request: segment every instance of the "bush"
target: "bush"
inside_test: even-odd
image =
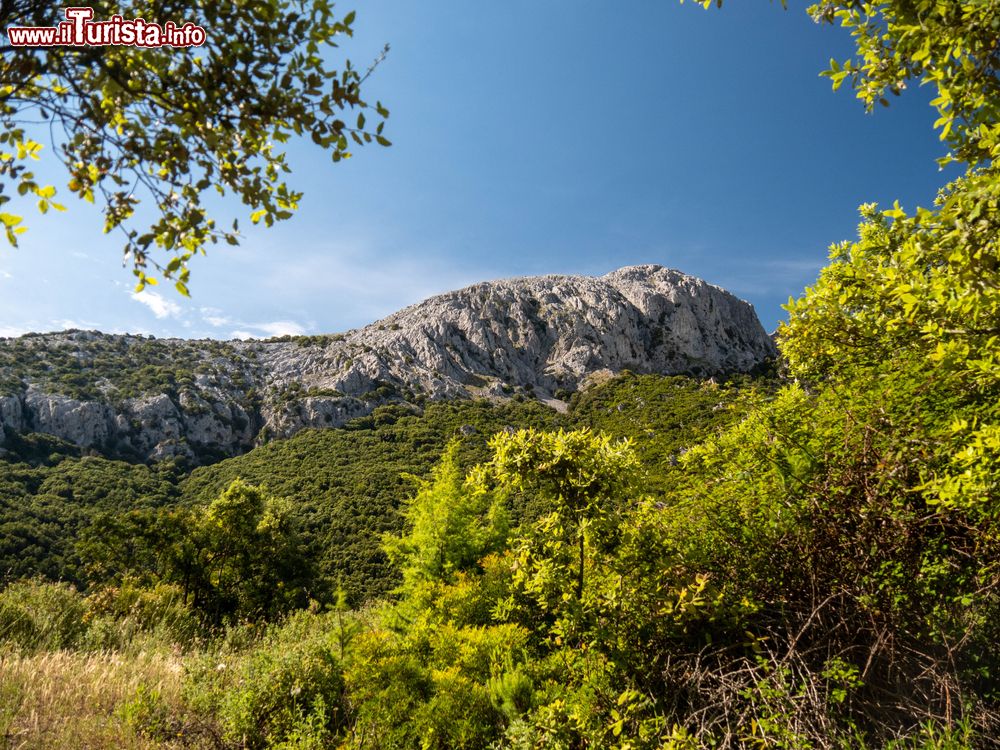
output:
[[[320,742],[333,737],[344,722],[342,700],[344,684],[339,663],[328,645],[313,641],[288,650],[284,645],[255,652],[242,667],[236,686],[226,694],[220,705],[219,717],[227,737],[251,748],[273,746],[277,743],[289,741],[294,736]]]
[[[138,733],[154,738],[167,738],[175,728],[168,708],[163,700],[160,692],[141,683],[133,697],[118,708],[117,713],[124,723]]]
[[[328,747],[345,724],[344,678],[337,654],[336,634],[325,619],[302,613],[282,627],[274,629],[254,647],[242,653],[206,657],[191,672],[186,690],[187,699],[192,708],[204,714],[214,716],[225,738],[242,748],[291,748]]]
[[[384,630],[367,633],[354,643],[347,678],[355,714],[354,747],[423,750],[433,748],[486,748],[501,737],[507,716],[531,705],[532,686],[520,666],[526,657],[528,633],[517,626],[465,627],[423,621],[411,624],[404,638]]]
[[[101,648],[122,647],[140,633],[152,634],[158,640],[173,644],[190,644],[196,641],[201,631],[201,625],[195,611],[188,605],[180,588],[176,585],[160,583],[152,587],[145,587],[126,579],[120,586],[105,588],[88,597],[89,614],[92,618],[88,640],[91,644]]]
[[[87,630],[86,618],[87,606],[80,594],[69,584],[29,580],[11,584],[0,595],[0,642],[6,641],[25,651],[52,650],[71,648],[81,641]]]

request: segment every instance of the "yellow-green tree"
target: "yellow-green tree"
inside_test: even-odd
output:
[[[485,488],[467,482],[458,461],[459,441],[451,441],[428,480],[410,477],[418,486],[416,494],[402,510],[406,531],[401,536],[385,536],[384,547],[391,560],[400,568],[403,578],[402,592],[412,593],[423,584],[434,581],[451,582],[456,573],[474,569],[482,557],[503,548],[506,543],[509,523],[506,511],[499,497]]]
[[[565,590],[565,581],[545,581],[549,573],[555,573],[560,566],[550,565],[553,560],[567,561],[567,555],[577,557],[572,566],[576,600],[581,600],[584,595],[588,547],[613,532],[619,518],[617,512],[628,497],[629,489],[636,486],[641,467],[628,440],[619,441],[602,434],[594,434],[588,430],[545,432],[528,429],[510,433],[499,433],[489,442],[494,456],[485,467],[481,476],[501,489],[534,496],[543,515],[535,524],[539,532],[538,540],[545,550],[523,549],[525,562],[533,558],[538,565],[520,568],[527,576],[532,568],[537,578],[530,585],[540,593],[553,587]]]

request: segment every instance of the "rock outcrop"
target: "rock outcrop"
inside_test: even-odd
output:
[[[77,331],[0,340],[0,431],[49,433],[83,447],[145,460],[177,456],[198,460],[240,453],[263,439],[289,436],[302,429],[340,426],[373,410],[378,404],[453,398],[504,398],[523,393],[554,405],[597,373],[622,371],[706,376],[752,371],[777,353],[749,304],[704,281],[655,265],[623,268],[603,277],[547,276],[486,282],[428,299],[366,327],[343,334],[243,342],[160,340]]]

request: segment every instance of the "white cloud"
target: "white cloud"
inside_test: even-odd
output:
[[[93,330],[98,328],[97,324],[91,321],[76,319],[51,319],[45,322],[41,322],[36,319],[32,319],[19,326],[0,326],[0,338],[10,338],[19,337],[32,332],[36,333],[59,332],[72,329],[81,330]]]
[[[261,322],[249,322],[244,318],[227,314],[225,310],[212,306],[203,306],[197,309],[202,322],[214,328],[232,327],[230,337],[235,339],[264,338],[288,335],[304,335],[307,331],[307,327],[293,320],[283,319]],[[190,328],[185,320],[184,325]]]
[[[252,324],[248,327],[261,331],[269,336],[300,335],[304,335],[306,332],[302,326],[293,321],[276,321],[257,324]]]
[[[14,278],[12,274],[6,271],[2,270],[0,270],[0,279],[4,279],[5,280]]]
[[[443,260],[430,251],[416,257],[385,255],[379,264],[369,263],[370,257],[377,254],[362,252],[368,246],[360,242],[358,247],[348,247],[339,244],[299,250],[294,262],[271,269],[262,282],[277,299],[287,299],[292,296],[309,310],[322,310],[325,318],[338,318],[349,326],[366,325],[384,316],[434,295],[484,280],[505,275],[496,271]]]
[[[220,327],[230,325],[234,322],[231,317],[225,315],[223,311],[216,307],[200,307],[199,311],[204,322],[213,327]]]
[[[303,326],[293,321],[282,320],[277,321],[252,324],[246,323],[240,323],[245,328],[232,331],[231,337],[236,339],[265,338],[289,335],[296,336],[305,334],[306,330]]]
[[[49,330],[58,331],[74,329],[79,330],[96,330],[100,326],[95,322],[77,319],[67,319],[66,318],[51,321],[48,327]]]
[[[180,306],[156,293],[145,290],[130,295],[132,299],[148,307],[158,319],[172,317],[176,318],[181,314],[182,310]]]

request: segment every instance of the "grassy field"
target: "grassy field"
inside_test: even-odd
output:
[[[52,749],[77,750],[107,748],[130,749],[137,748],[213,747],[207,738],[178,736],[172,739],[155,739],[137,732],[135,714],[142,710],[142,691],[155,691],[167,705],[179,703],[184,666],[182,656],[163,651],[138,649],[126,652],[101,652],[91,653],[70,651],[40,652],[36,654],[0,653],[0,746],[14,750]]]

